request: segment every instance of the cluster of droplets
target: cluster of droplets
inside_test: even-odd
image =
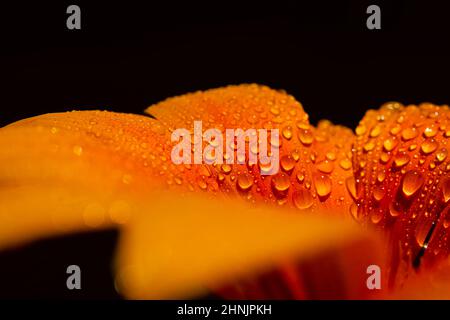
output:
[[[352,215],[359,223],[369,223],[386,228],[390,227],[400,230],[398,236],[402,253],[410,262],[424,254],[424,250],[432,247],[433,250],[428,250],[432,255],[447,254],[444,249],[448,247],[447,231],[448,225],[447,204],[450,198],[450,162],[448,158],[448,146],[450,134],[450,113],[447,106],[440,107],[429,104],[405,107],[398,103],[388,103],[378,111],[370,110],[356,129],[357,138],[353,149],[354,181],[346,185],[355,202],[349,207]]]

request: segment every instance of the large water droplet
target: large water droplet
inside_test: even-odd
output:
[[[402,136],[403,140],[407,141],[416,138],[418,135],[418,133],[417,129],[413,127],[414,128],[407,128],[402,132]]]
[[[310,208],[313,204],[313,200],[314,200],[310,192],[303,188],[299,188],[301,189],[293,193],[293,201],[295,205],[298,209],[305,209]]]
[[[396,137],[390,137],[386,139],[383,144],[384,149],[389,152],[390,151],[391,151],[398,145],[398,141]]]
[[[376,201],[381,201],[385,195],[385,191],[384,187],[380,186],[375,186],[373,190],[373,196]]]
[[[445,203],[448,203],[450,199],[450,178],[445,178],[442,183],[442,190],[444,198]]]
[[[362,216],[361,211],[356,203],[352,203],[350,206],[350,212],[352,217],[358,222],[360,222],[362,220]]]
[[[340,165],[342,169],[347,170],[349,170],[351,168],[352,164],[352,162],[347,158],[343,159],[339,162],[339,166]]]
[[[287,174],[283,173],[280,173],[272,177],[272,186],[276,191],[283,192],[288,190],[290,186],[290,178]]]
[[[291,126],[287,126],[283,128],[282,133],[283,137],[288,140],[290,140],[291,139],[293,134],[292,128]]]
[[[352,197],[352,198],[356,200],[357,199],[356,182],[354,178],[355,177],[348,177],[345,182],[346,182],[346,187],[348,191]]]
[[[328,175],[316,174],[313,177],[313,179],[314,185],[317,193],[320,197],[324,197],[328,196],[331,192],[332,184],[331,178]]]
[[[400,152],[395,156],[394,161],[394,163],[397,168],[399,168],[409,163],[410,159],[409,155],[405,152]]]
[[[416,227],[415,234],[416,240],[419,246],[424,247],[426,239],[430,230],[433,225],[433,221],[430,219],[423,221],[420,222],[422,223],[418,223]]]
[[[432,153],[437,149],[439,144],[438,143],[435,139],[428,139],[424,141],[421,146],[421,149],[424,154],[428,154]]]
[[[250,174],[246,173],[243,173],[239,175],[237,179],[237,184],[240,190],[243,191],[247,191],[252,187],[253,183],[253,178]]]
[[[369,136],[374,138],[380,135],[381,131],[381,127],[378,125],[376,125],[371,131]]]
[[[426,128],[425,129],[423,135],[427,138],[433,137],[437,134],[438,130],[438,127],[433,125],[434,126],[430,126]]]
[[[389,204],[389,212],[392,217],[397,217],[401,212],[400,205],[399,203],[394,201]]]
[[[316,164],[317,169],[322,172],[325,173],[330,173],[333,171],[334,167],[334,163],[328,160],[324,160]]]
[[[314,139],[314,135],[312,131],[309,129],[300,129],[298,135],[299,139],[302,143],[303,144],[307,146],[311,145]]]
[[[411,170],[407,172],[403,178],[402,185],[402,190],[403,194],[407,197],[412,197],[422,186],[424,182],[424,179],[421,173],[415,170]]]
[[[366,143],[363,147],[363,149],[367,152],[372,151],[375,147],[375,143],[372,141],[370,141]]]
[[[280,162],[281,166],[284,171],[289,172],[293,169],[296,163],[294,159],[289,155],[285,155],[281,158]]]
[[[383,216],[383,212],[380,208],[379,210],[374,210],[371,214],[371,220],[373,224],[378,224],[382,219],[384,215]]]
[[[361,124],[361,125],[358,126],[355,130],[356,134],[359,136],[363,135],[366,131],[367,130],[365,126]]]

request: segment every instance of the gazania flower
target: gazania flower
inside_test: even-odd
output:
[[[119,291],[128,298],[190,298],[211,291],[227,298],[339,299],[344,298],[449,298],[449,276],[448,265],[450,218],[447,205],[450,198],[450,165],[447,142],[450,137],[450,114],[448,107],[425,104],[418,106],[404,106],[398,103],[388,103],[379,110],[369,110],[355,131],[324,121],[312,127],[301,104],[288,94],[259,85],[240,85],[194,93],[169,99],[146,109],[148,116],[98,111],[80,111],[42,115],[17,122],[0,129],[0,248],[15,246],[40,238],[84,230],[118,227],[121,233],[116,262],[116,283]],[[171,159],[175,144],[172,133],[181,128],[194,135],[194,121],[201,121],[204,130],[211,128],[224,132],[228,129],[279,129],[279,140],[267,139],[279,156],[279,171],[266,176],[267,164],[260,161],[227,161],[228,154],[209,163],[174,163]],[[192,137],[192,154],[214,142]],[[246,154],[260,154],[261,150],[252,146],[246,137]],[[226,141],[227,147],[236,148],[235,142]]]

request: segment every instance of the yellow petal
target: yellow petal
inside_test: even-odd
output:
[[[104,112],[90,112],[86,111],[44,115],[20,121],[0,129],[0,248],[39,237],[72,231],[108,227],[114,224],[125,222],[128,216],[132,214],[134,200],[141,190],[151,190],[157,179],[161,160],[156,158],[152,160],[149,153],[158,153],[159,147],[164,155],[165,130],[161,130],[156,121],[147,117]],[[146,142],[150,145],[151,140],[153,149],[144,148],[142,144]]]
[[[366,285],[367,267],[373,263],[382,265],[379,250],[382,246],[370,233],[364,232],[354,225],[339,220],[300,215],[290,211],[280,214],[278,210],[265,206],[252,206],[240,201],[222,201],[219,206],[216,201],[206,200],[203,196],[179,198],[171,194],[162,194],[150,199],[151,207],[145,209],[127,225],[121,238],[117,263],[117,284],[121,293],[130,298],[149,299],[178,298],[194,297],[249,276],[256,277],[276,268],[281,264],[306,263],[314,270],[318,271],[317,278],[322,277],[326,281],[319,281],[321,292],[315,292],[313,297],[356,298],[367,297],[370,293]],[[323,265],[327,260],[336,262],[336,270],[325,269]],[[326,282],[331,279],[340,280],[335,284]],[[305,296],[309,295],[303,287]],[[320,271],[329,272],[320,275]]]

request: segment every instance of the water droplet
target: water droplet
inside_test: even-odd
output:
[[[401,130],[401,126],[398,124],[396,124],[391,128],[390,133],[393,135],[397,135]]]
[[[380,210],[374,210],[371,215],[371,220],[373,224],[378,224],[382,219],[384,215],[383,216],[383,212],[380,208]]]
[[[298,161],[300,157],[299,151],[297,150],[293,150],[291,154],[293,159],[296,161]]]
[[[439,162],[441,162],[445,160],[448,154],[448,153],[447,149],[443,148],[444,149],[439,150],[436,155],[436,160]]]
[[[244,173],[242,174],[240,174],[237,179],[237,184],[240,190],[245,191],[247,191],[252,187],[253,183],[253,178],[250,174]]]
[[[225,179],[225,175],[221,173],[218,173],[217,178],[217,179],[219,182],[223,182]]]
[[[421,146],[421,149],[424,154],[428,154],[432,153],[437,149],[439,144],[438,143],[435,139],[431,138],[433,139],[428,139],[423,142]]]
[[[376,125],[371,131],[369,136],[374,138],[380,135],[381,131],[381,127],[378,125]]]
[[[312,131],[309,129],[300,129],[298,135],[299,139],[302,143],[303,144],[307,146],[311,145],[314,139],[314,135]]]
[[[394,163],[397,168],[399,168],[409,163],[410,159],[409,155],[405,152],[400,152],[395,156],[394,161]]]
[[[372,141],[370,141],[366,143],[363,147],[363,149],[367,152],[368,152],[374,149],[375,145],[376,144]]]
[[[386,175],[384,171],[380,171],[377,175],[377,179],[379,183],[380,181],[380,183],[384,181],[386,177]]]
[[[59,131],[58,128],[54,127],[52,127],[50,131],[51,131],[52,134],[55,134]]]
[[[207,184],[205,180],[201,178],[199,179],[198,179],[197,183],[200,189],[202,190],[206,190],[207,188]]]
[[[302,183],[304,181],[305,177],[305,175],[301,172],[297,172],[297,173],[296,177],[299,183]]]
[[[309,208],[313,205],[313,200],[314,200],[310,192],[304,188],[300,188],[299,190],[293,193],[293,201],[296,207],[301,210]]]
[[[426,128],[425,129],[423,135],[427,138],[433,137],[437,134],[438,130],[439,129],[435,126],[430,126]]]
[[[221,167],[222,172],[226,174],[229,174],[230,173],[232,169],[231,165],[227,164],[222,164]]]
[[[342,169],[347,170],[349,170],[350,169],[352,165],[351,161],[347,158],[343,159],[339,162],[339,166],[340,165]]]
[[[410,197],[414,195],[422,186],[424,182],[424,179],[421,173],[415,170],[410,170],[404,175],[402,183],[402,190],[403,194],[407,197]]]
[[[334,152],[330,151],[326,153],[326,158],[331,161],[337,160],[336,159],[336,154]]]
[[[274,106],[270,108],[270,112],[274,115],[279,115],[280,113],[280,111],[278,107]]]
[[[359,136],[363,135],[366,131],[367,130],[365,126],[363,125],[359,125],[355,130],[356,134]]]
[[[407,128],[402,132],[402,136],[403,140],[407,141],[416,138],[418,135],[418,133],[417,129],[413,127],[414,128]]]
[[[389,212],[392,217],[396,217],[401,213],[400,206],[398,202],[391,202],[389,205]]]
[[[272,186],[276,191],[283,192],[288,190],[290,186],[290,180],[289,176],[284,173],[280,173],[274,176],[273,175],[271,182],[272,182]]]
[[[358,205],[356,203],[352,203],[350,206],[350,212],[352,217],[358,222],[360,222],[362,218],[362,214],[361,216],[360,211]]]
[[[284,171],[289,172],[293,169],[296,163],[294,159],[289,155],[285,155],[281,158],[280,162],[281,166]]]
[[[327,175],[315,174],[313,177],[314,185],[317,193],[320,197],[324,197],[328,196],[331,192],[332,184],[331,178]]]
[[[293,134],[292,128],[291,126],[287,126],[283,128],[282,133],[283,137],[288,140],[290,140],[291,139]]]
[[[177,185],[181,185],[182,183],[182,178],[178,176],[177,175],[174,179],[174,180]]]
[[[354,177],[348,177],[346,180],[346,185],[348,192],[349,192],[353,199],[357,199],[356,185],[356,181],[355,181]]]
[[[380,161],[383,163],[387,163],[390,159],[391,157],[391,153],[382,152],[380,157]]]
[[[425,245],[425,241],[428,234],[433,224],[433,221],[429,219],[425,220],[420,223],[418,223],[415,231],[415,235],[417,243],[422,247]]]
[[[328,174],[332,172],[334,168],[334,163],[328,160],[324,160],[316,164],[317,169],[322,172],[324,173],[328,173]]]
[[[385,195],[385,191],[384,187],[380,186],[375,186],[373,190],[373,196],[376,201],[381,201]]]
[[[83,152],[83,150],[81,146],[77,145],[73,147],[73,153],[78,156],[81,156]]]
[[[390,137],[386,139],[383,144],[384,149],[389,152],[390,151],[391,151],[398,145],[398,141],[396,137]]]
[[[450,178],[447,178],[443,180],[442,185],[442,189],[445,203],[448,203],[450,199]]]

